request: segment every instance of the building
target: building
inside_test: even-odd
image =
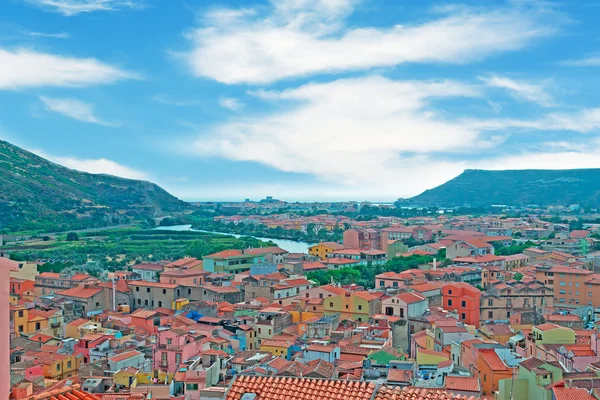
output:
[[[204,270],[213,273],[233,273],[235,274],[247,271],[254,265],[267,263],[265,254],[245,254],[239,250],[227,250],[209,255],[203,257],[203,266]]]
[[[549,362],[533,357],[519,362],[517,376],[513,378],[501,380],[499,383],[499,391],[497,399],[502,400],[527,400],[531,399],[548,400],[553,400],[552,392],[548,385],[562,380],[564,371],[560,364],[553,362]]]
[[[526,336],[525,345],[526,357],[535,357],[549,361],[553,360],[555,356],[551,354],[551,350],[543,345],[568,345],[576,343],[576,334],[574,330],[554,324],[549,323],[533,326],[531,334]]]
[[[271,246],[267,247],[257,248],[244,250],[244,254],[249,255],[264,255],[267,263],[279,264],[283,263],[285,258],[289,253],[288,251],[281,248],[277,246]]]
[[[545,307],[553,307],[554,302],[553,289],[535,280],[526,282],[508,283],[501,281],[487,286],[487,290],[481,293],[481,312],[480,317],[481,321],[506,320],[510,319],[511,315],[516,312],[529,310],[540,311]]]
[[[344,245],[334,242],[323,242],[316,245],[309,247],[308,252],[310,255],[318,257],[322,260],[328,259],[328,254],[334,251],[344,249],[345,247]]]
[[[0,256],[0,281],[2,282],[0,288],[0,300],[4,306],[0,308],[0,361],[6,366],[10,365],[10,333],[11,329],[10,318],[10,313],[8,305],[10,300],[10,272],[18,270],[18,265],[14,262]],[[10,368],[4,368],[4,372],[0,373],[0,397],[5,399],[9,397],[11,384],[10,379]]]
[[[381,300],[382,308],[381,313],[390,316],[396,316],[407,319],[419,317],[423,315],[429,307],[429,303],[428,299],[416,293],[405,293],[387,297],[386,297]]]
[[[182,297],[183,293],[183,287],[178,284],[162,283],[158,282],[136,281],[127,282],[132,291],[133,308],[153,308],[161,307],[172,308],[176,300]]]
[[[359,291],[355,292],[348,292],[344,294],[328,298],[324,302],[324,315],[330,315],[339,313],[341,320],[347,319],[366,322],[370,319],[371,316],[379,313],[381,309],[381,294],[376,294],[364,291]]]
[[[355,228],[344,231],[343,238],[343,243],[345,247],[361,250],[382,250],[381,245],[380,232],[375,229],[369,228],[365,229],[361,228]]]
[[[105,302],[106,299],[103,293],[103,288],[98,286],[89,286],[87,285],[74,287],[69,289],[56,292],[56,295],[62,296],[64,298],[71,301],[75,304],[76,310],[80,310],[80,315],[85,316],[91,313],[108,308]]]
[[[92,286],[100,282],[98,279],[89,275],[80,273],[76,274],[64,274],[45,272],[35,276],[34,292],[36,297],[53,294],[59,291],[86,285]]]
[[[472,325],[476,327],[480,327],[480,306],[481,292],[473,286],[463,282],[457,282],[453,283],[449,283],[442,287],[442,307],[450,311],[456,310],[460,321],[464,322],[465,324]]]
[[[153,282],[158,282],[160,275],[163,271],[165,267],[161,264],[147,263],[142,263],[134,265],[130,268],[133,273],[139,274],[141,280]]]

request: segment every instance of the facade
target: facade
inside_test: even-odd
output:
[[[158,282],[132,281],[128,283],[132,291],[132,296],[133,308],[151,308],[153,309],[159,307],[172,308],[175,301],[183,296],[183,288],[177,284],[162,283]]]
[[[86,274],[62,274],[47,272],[45,272],[35,276],[34,293],[36,297],[53,294],[60,291],[86,285],[90,286],[100,282],[98,279]]]
[[[267,264],[266,257],[264,254],[245,254],[239,250],[226,250],[221,252],[208,255],[203,257],[203,266],[204,270],[213,273],[239,273],[247,271],[254,265],[259,264]]]
[[[429,302],[427,298],[415,293],[404,293],[385,298],[381,300],[382,308],[381,313],[390,316],[396,316],[407,319],[419,317],[424,314],[429,307]]]
[[[381,309],[381,305],[380,296],[366,292],[352,292],[329,298],[324,301],[324,315],[340,314],[340,320],[348,319],[365,322],[369,320],[371,316],[379,313]]]
[[[454,283],[450,283],[442,287],[442,307],[450,311],[456,310],[460,321],[464,322],[465,324],[472,325],[476,327],[480,327],[480,306],[481,292],[469,284],[461,282]]]
[[[344,245],[334,242],[323,242],[316,245],[309,247],[308,252],[311,256],[315,256],[321,258],[319,259],[324,260],[328,258],[328,254],[334,251],[344,249],[345,247]]]
[[[542,284],[536,281],[530,281],[525,283],[516,283],[512,284],[500,282],[488,286],[486,291],[481,293],[481,310],[480,319],[483,321],[506,320],[510,319],[511,315],[516,312],[531,310],[537,310],[541,311],[544,307],[553,307],[554,302],[553,289]]]
[[[141,280],[153,282],[158,282],[160,274],[164,270],[164,266],[159,264],[147,263],[141,263],[135,265],[131,267],[132,272],[139,274]]]
[[[349,248],[361,250],[382,250],[381,245],[380,233],[378,230],[370,228],[365,229],[361,228],[355,228],[344,231],[343,238],[343,245]]]

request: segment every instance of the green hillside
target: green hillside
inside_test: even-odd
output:
[[[188,210],[191,205],[176,198],[160,187],[150,182],[126,179],[108,175],[92,174],[76,171],[56,164],[4,141],[0,141],[0,232],[50,229],[57,230],[92,227],[98,225],[121,224]]]
[[[435,188],[426,191],[419,195],[409,199],[410,203],[426,205],[462,206],[476,206],[505,205],[520,206],[536,204],[541,206],[556,205],[568,205],[575,204],[595,206],[600,205],[600,169],[578,169],[574,170],[509,170],[499,171],[477,170],[466,170],[459,176]]]

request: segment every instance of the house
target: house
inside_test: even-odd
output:
[[[340,347],[332,345],[311,344],[305,348],[303,352],[303,357],[306,362],[317,360],[321,360],[333,363],[340,358]]]
[[[283,263],[285,258],[289,253],[288,251],[281,248],[277,246],[271,246],[267,247],[257,248],[244,250],[244,254],[251,255],[264,255],[267,262],[270,263],[279,264]]]
[[[319,259],[324,260],[328,258],[328,254],[334,251],[344,249],[345,247],[344,245],[334,242],[323,242],[316,245],[309,247],[308,252],[311,256],[315,256],[321,258]]]
[[[35,276],[34,293],[36,297],[53,294],[59,291],[81,286],[92,286],[100,282],[100,280],[87,274],[79,273],[75,274],[63,273],[57,273],[45,272]]]
[[[482,321],[493,320],[509,320],[514,310],[522,311],[540,309],[544,307],[553,307],[554,301],[553,289],[536,280],[532,280],[528,282],[515,282],[511,283],[502,281],[498,281],[487,286],[487,290],[481,293],[481,311],[480,318]]]
[[[345,247],[360,250],[382,250],[381,245],[380,233],[378,230],[371,228],[355,228],[344,231],[343,236],[343,243]]]
[[[479,398],[481,397],[481,387],[479,379],[477,377],[457,376],[446,376],[444,383],[444,389],[448,392],[455,395],[460,396]]]
[[[204,301],[223,302],[227,302],[233,304],[241,302],[244,300],[244,293],[235,287],[231,286],[224,286],[204,285],[199,288],[201,294],[199,299]]]
[[[247,271],[254,265],[267,263],[266,256],[265,254],[245,254],[239,250],[225,250],[220,252],[209,255],[203,257],[203,266],[204,270],[213,273],[233,273],[235,274]]]
[[[550,387],[553,383],[561,381],[565,372],[560,364],[556,362],[548,362],[535,357],[523,360],[518,364],[517,376],[505,379],[499,381],[499,391],[497,399],[502,400],[526,400],[530,399],[549,400],[553,400],[552,391]]]
[[[56,294],[68,300],[73,301],[80,313],[81,316],[86,316],[92,313],[103,310],[108,307],[105,303],[106,299],[103,293],[103,288],[99,286],[89,286],[86,284],[82,286],[78,286],[68,289],[56,292]]]
[[[155,369],[160,369],[169,372],[176,372],[183,363],[195,356],[202,350],[208,350],[208,344],[205,345],[202,339],[206,336],[195,330],[181,327],[157,331],[157,341],[154,347],[154,353],[153,357]]]
[[[456,310],[460,321],[464,322],[465,324],[472,325],[478,328],[480,324],[480,304],[481,292],[473,286],[463,282],[457,282],[453,283],[450,283],[442,287],[442,307],[450,311]]]
[[[513,374],[514,368],[508,366],[505,362],[499,355],[496,349],[479,349],[478,372],[478,376],[481,383],[482,395],[485,396],[489,396],[498,391],[500,381],[504,379],[511,378]]]
[[[574,330],[554,324],[549,323],[533,326],[531,334],[526,336],[525,345],[526,357],[536,357],[541,359],[550,361],[553,357],[549,350],[543,345],[568,345],[576,343],[576,334]]]
[[[137,280],[128,282],[128,284],[132,291],[133,308],[153,308],[161,307],[172,308],[175,301],[183,296],[183,288],[178,284],[155,282]]]
[[[110,371],[117,371],[128,367],[132,367],[140,369],[144,367],[145,361],[144,354],[136,350],[131,350],[113,356],[108,359],[108,365]]]
[[[459,240],[446,247],[446,257],[450,259],[454,259],[462,257],[472,257],[488,255],[494,255],[494,248],[492,244],[475,238],[467,238],[469,239]]]
[[[260,352],[267,352],[275,356],[282,357],[289,360],[292,354],[291,350],[294,345],[294,341],[284,340],[276,340],[266,339],[261,341],[260,348]]]
[[[164,266],[160,264],[148,263],[140,263],[131,267],[131,271],[139,275],[141,280],[152,282],[158,282],[160,274],[164,271]]]
[[[184,286],[197,286],[205,284],[205,276],[210,274],[210,272],[205,271],[197,269],[184,269],[175,268],[166,270],[160,274],[160,282],[163,283],[178,284]]]
[[[382,308],[380,313],[387,315],[394,316],[398,316],[401,318],[414,318],[419,317],[425,313],[429,306],[429,302],[428,299],[416,293],[410,293],[410,292],[387,297],[382,299],[381,304]]]
[[[381,294],[376,294],[371,292],[359,291],[357,292],[348,292],[341,295],[330,297],[324,301],[324,314],[329,315],[339,313],[341,320],[348,319],[367,322],[371,315],[378,314],[381,309]]]

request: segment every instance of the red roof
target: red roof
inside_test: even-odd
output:
[[[159,264],[145,263],[141,263],[135,265],[131,267],[133,271],[133,269],[147,270],[156,271],[162,271],[164,268],[164,266]]]
[[[445,383],[445,389],[449,391],[455,390],[459,391],[480,392],[480,383],[478,378],[476,377],[451,376],[447,376]]]
[[[118,362],[126,360],[130,358],[138,356],[142,354],[138,351],[134,350],[126,352],[114,356],[109,358],[109,361],[114,362]]]
[[[87,288],[83,286],[79,287],[76,287],[57,292],[56,291],[56,295],[87,299],[93,297],[99,293],[104,289],[101,287],[91,287]]]
[[[407,304],[410,304],[420,302],[425,300],[425,298],[418,294],[412,293],[408,292],[410,293],[405,293],[394,296]]]
[[[248,376],[238,375],[234,379],[226,395],[226,400],[240,400],[245,393],[255,393],[257,399],[287,399],[291,400],[300,399],[306,399],[306,395],[310,392],[315,399],[331,399],[335,398],[359,400],[370,400],[375,390],[375,385],[372,383],[361,382],[352,380],[338,380],[282,377],[270,377]]]
[[[420,388],[407,386],[407,387],[401,387],[381,386],[378,390],[374,400],[444,400],[452,400],[456,399],[465,400],[476,400],[474,396],[468,397],[457,394],[453,394],[440,389]]]
[[[203,257],[210,258],[215,258],[226,259],[230,257],[236,257],[241,256],[243,255],[242,251],[238,250],[226,250],[219,252],[209,255]]]
[[[589,394],[587,390],[579,388],[569,388],[562,386],[564,387],[553,387],[552,389],[554,394],[553,398],[557,400],[593,400],[596,398],[590,394]]]
[[[494,349],[480,349],[479,352],[480,355],[490,367],[494,371],[501,371],[510,369],[506,365],[498,355]]]

